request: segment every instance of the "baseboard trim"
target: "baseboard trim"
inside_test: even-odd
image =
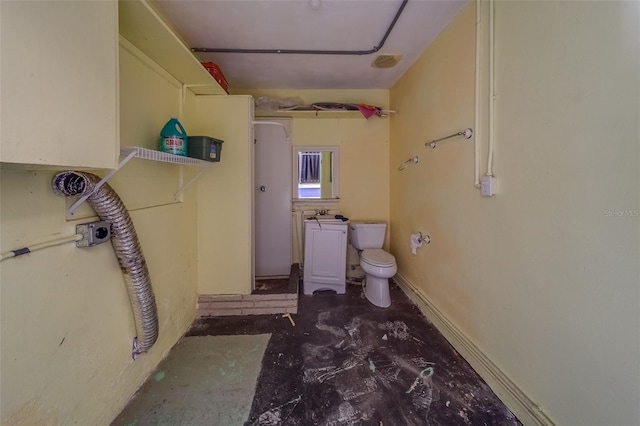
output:
[[[523,424],[530,425],[553,426],[555,424],[537,403],[533,401],[497,366],[453,323],[419,290],[405,277],[398,273],[393,279],[407,295],[431,321],[434,325],[486,382]]]

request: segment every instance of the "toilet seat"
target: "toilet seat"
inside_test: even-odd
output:
[[[389,253],[381,249],[366,249],[361,253],[360,260],[366,262],[366,263],[376,267],[391,267],[396,264],[395,257]]]

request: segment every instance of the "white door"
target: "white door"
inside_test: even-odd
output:
[[[290,135],[290,120],[262,120],[280,123],[286,127],[270,124],[254,124],[255,200],[255,277],[280,277],[289,275],[292,261],[291,212],[292,165],[291,154],[291,144],[286,135]]]

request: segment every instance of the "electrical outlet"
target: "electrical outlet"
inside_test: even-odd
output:
[[[497,182],[495,177],[491,176],[483,176],[480,178],[481,190],[481,196],[491,196],[495,195]]]
[[[111,234],[111,227],[109,222],[105,221],[96,221],[88,223],[76,225],[76,233],[80,234],[84,237],[76,242],[76,247],[91,247],[109,241]]]

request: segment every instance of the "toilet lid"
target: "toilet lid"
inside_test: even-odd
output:
[[[381,249],[365,249],[361,254],[361,260],[365,261],[365,262],[374,266],[383,267],[393,266],[395,264],[395,260],[394,256]]]

